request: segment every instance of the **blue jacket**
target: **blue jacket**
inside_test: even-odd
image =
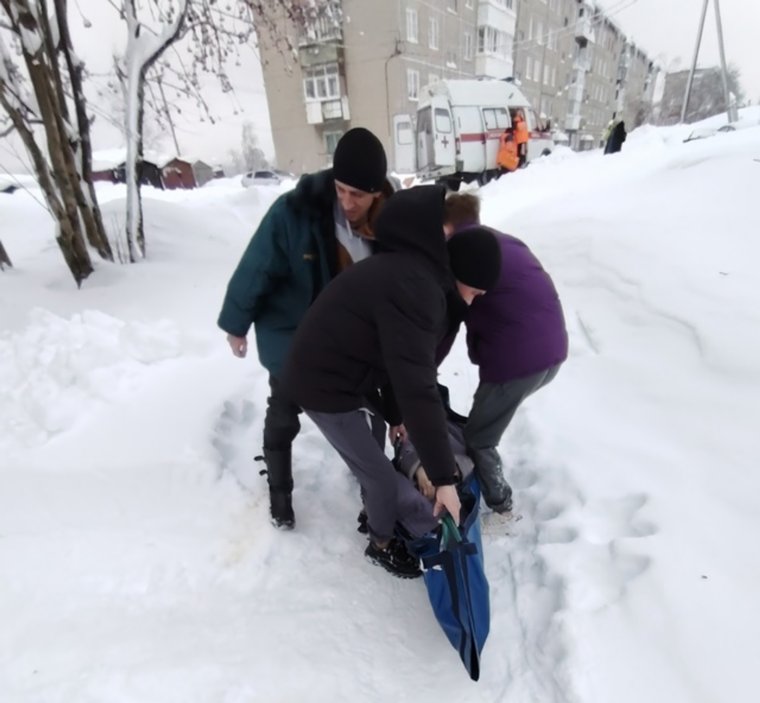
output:
[[[258,353],[261,364],[274,376],[279,375],[296,329],[312,302],[337,271],[337,247],[333,210],[336,197],[332,169],[302,177],[294,190],[279,197],[265,215],[247,247],[229,283],[218,322],[219,327],[230,335],[245,337],[253,323],[255,328]]]

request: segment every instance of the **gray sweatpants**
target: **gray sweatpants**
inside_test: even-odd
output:
[[[417,490],[409,479],[396,471],[384,452],[385,424],[382,419],[363,410],[356,410],[344,413],[328,413],[304,410],[343,459],[360,484],[368,521],[369,532],[375,541],[384,541],[393,536],[395,523],[400,522],[412,536],[418,537],[435,528],[438,521],[433,515],[431,503]]]
[[[520,404],[530,395],[553,380],[561,364],[539,373],[502,384],[488,383],[480,383],[476,391],[464,434],[468,452],[473,461],[486,504],[496,510],[504,509],[511,501],[512,490],[504,476],[501,458],[496,448]]]

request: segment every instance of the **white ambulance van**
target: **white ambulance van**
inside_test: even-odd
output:
[[[517,86],[507,81],[491,79],[446,79],[430,84],[420,90],[416,124],[416,174],[423,179],[433,178],[456,190],[460,182],[478,181],[482,185],[498,174],[496,159],[499,147],[499,138],[505,129],[511,126],[513,118],[518,110],[523,113],[530,134],[527,162],[550,153],[554,147],[550,132],[541,122],[527,99]]]

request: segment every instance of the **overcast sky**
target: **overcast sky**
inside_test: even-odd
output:
[[[666,69],[674,70],[690,68],[703,4],[703,0],[597,0],[611,14],[613,20],[623,31]],[[747,98],[756,103],[760,98],[760,44],[757,39],[760,32],[760,0],[719,0],[722,20],[727,62],[735,64],[741,71],[742,82]],[[720,64],[716,30],[714,0],[709,0],[707,18],[699,57],[699,65],[706,66]]]

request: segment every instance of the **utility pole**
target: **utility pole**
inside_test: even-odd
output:
[[[687,81],[686,89],[682,107],[680,122],[684,123],[686,119],[686,115],[689,101],[701,43],[705,22],[708,4],[708,0],[704,0],[694,53],[692,63]]]
[[[727,115],[729,122],[737,120],[736,110],[730,101],[730,95],[728,87],[728,75],[726,63],[719,0],[714,0],[715,13],[721,64],[722,79]],[[700,48],[707,12],[709,0],[704,0],[692,63],[689,74],[681,114],[681,123],[685,122]]]
[[[728,74],[724,46],[721,16],[720,11],[719,0],[713,0],[715,9],[718,40],[721,66],[724,94],[727,110],[727,114],[729,122],[737,121],[738,117],[736,108],[731,102],[730,97],[730,93],[728,85]]]

